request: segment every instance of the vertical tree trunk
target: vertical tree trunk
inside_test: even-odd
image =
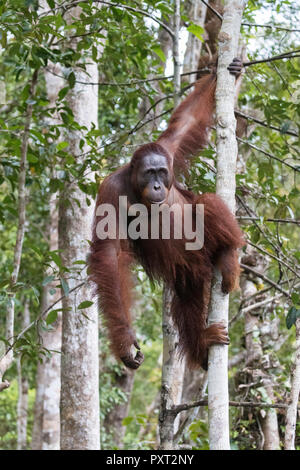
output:
[[[22,370],[21,358],[20,355],[17,359],[18,383],[18,392],[17,415],[17,450],[26,450],[27,446],[27,424],[28,402],[28,381],[27,376],[23,375]],[[28,326],[30,322],[30,315],[28,301],[27,299],[24,304],[23,316],[22,323],[22,329]]]
[[[203,398],[206,391],[207,383],[207,374],[201,370],[192,370],[185,366],[182,390],[182,395],[181,400],[185,403]],[[194,34],[189,33],[183,63],[183,72],[189,72],[198,69],[198,63],[202,50],[203,42],[198,39]],[[201,408],[191,409],[184,413],[179,413],[176,419],[179,423],[178,429],[174,429],[174,444],[177,445],[182,437],[183,433],[196,418]],[[189,9],[187,12],[189,19],[194,23],[204,28],[206,18],[207,6],[200,0],[190,0],[187,5]],[[197,74],[192,74],[184,78],[191,83],[195,81]]]
[[[40,330],[40,334],[42,341],[44,347],[49,350],[59,352],[53,352],[51,357],[44,357],[42,362],[38,362],[34,424],[32,438],[32,449],[37,450],[58,450],[60,446],[60,413],[59,409],[60,397],[60,360],[62,325],[61,313],[58,313],[57,320],[51,324],[51,331]],[[57,64],[48,63],[48,68],[44,73],[45,77],[47,96],[49,101],[50,107],[54,109],[52,117],[46,120],[51,125],[60,124],[61,120],[55,111],[56,103],[59,91],[64,85],[64,80],[57,75],[61,75],[61,67]],[[49,251],[54,251],[58,250],[58,217],[57,198],[56,194],[51,194],[49,201],[49,222],[48,227],[49,247]],[[45,285],[43,289],[42,311],[45,310],[61,296],[61,291],[55,287],[59,281],[56,280]],[[49,276],[53,273],[50,267],[45,274]],[[56,289],[55,295],[50,294],[51,289]],[[56,305],[56,309],[62,308],[60,302]],[[46,10],[48,5],[43,5]],[[51,176],[54,177],[54,169]]]
[[[238,48],[241,20],[246,1],[242,0],[231,1],[225,0],[222,26],[219,35],[219,44],[216,97],[217,147],[217,173],[216,192],[227,204],[231,211],[235,213],[235,178],[237,151],[237,144],[235,136],[235,127],[236,123],[234,113],[235,91],[235,78],[229,74],[227,67],[236,55]],[[209,354],[208,381],[209,436],[210,446],[212,450],[230,449],[229,433],[228,380],[228,347],[224,345],[215,345],[210,348]],[[216,271],[213,283],[211,303],[209,318],[209,323],[221,322],[228,326],[228,314],[229,296],[222,293],[221,288],[221,274]]]
[[[90,308],[84,312],[86,316],[82,315],[82,311],[75,308],[82,302],[91,299],[92,295],[90,286],[86,283],[80,290],[75,290],[63,299],[63,319],[61,373],[61,449],[67,450],[74,449],[100,449],[99,404],[99,374],[98,351],[98,313],[96,308]],[[92,206],[88,206],[85,194],[79,190],[75,183],[71,183],[60,196],[59,221],[59,246],[61,250],[63,263],[67,268],[72,269],[74,261],[85,259],[89,249],[87,240],[91,238],[92,212]],[[97,64],[89,58],[85,73],[79,67],[74,70],[76,80],[74,88],[68,93],[67,102],[73,113],[75,121],[81,126],[86,126],[89,130],[93,123],[97,128],[98,98],[98,90],[96,85],[84,85],[77,82],[98,82],[98,75]],[[72,131],[68,133],[69,151],[77,160],[78,164],[82,164],[84,159],[83,153],[87,150],[87,146],[80,148],[81,133]],[[80,280],[65,276],[65,281],[71,289],[77,285]],[[81,9],[76,7],[69,11],[70,23],[72,17],[79,18]],[[86,278],[86,271],[81,275]]]
[[[246,379],[243,380],[244,383],[253,383],[257,382],[259,376],[259,384],[265,391],[267,398],[271,402],[275,402],[275,397],[273,381],[269,371],[272,361],[272,357],[269,352],[274,350],[274,345],[278,340],[278,323],[269,319],[268,311],[264,313],[265,323],[261,322],[261,312],[258,309],[245,312],[246,365],[245,369]],[[280,448],[280,443],[277,413],[275,409],[269,409],[265,410],[256,410],[257,418],[261,424],[262,440],[260,447],[265,450],[276,450]],[[251,247],[247,247],[248,254],[244,256],[243,261],[251,263],[252,267],[255,261],[255,269],[259,272],[264,272],[267,266],[264,258],[256,252]],[[241,287],[244,300],[252,295],[257,293],[257,286],[245,273],[241,278]],[[271,315],[272,309],[272,304],[268,309]],[[258,300],[253,300],[254,304]]]
[[[38,362],[36,382],[36,393],[34,415],[34,423],[32,437],[32,450],[58,450],[60,447],[60,412],[59,408],[60,400],[60,367],[61,357],[60,353],[61,347],[62,321],[61,314],[58,314],[57,320],[51,324],[51,331],[40,330],[40,336],[44,347],[52,352],[51,357],[43,357],[42,362]],[[50,203],[50,221],[49,225],[50,233],[50,250],[58,249],[58,215],[55,200],[52,195]],[[54,295],[50,295],[50,289],[57,283],[53,282],[44,286],[41,310],[45,310],[60,297],[60,289],[58,289]],[[58,303],[55,308],[60,308],[62,304]]]
[[[170,313],[170,309],[171,295],[169,290],[165,288],[164,291],[163,314],[163,362],[162,373],[161,402],[159,420],[160,449],[165,450],[170,450],[174,449],[173,437],[179,426],[179,421],[175,422],[176,416],[169,412],[172,406],[180,403],[181,399],[185,365],[184,360],[179,360],[177,347],[178,343],[178,335],[177,330],[174,325]]]
[[[26,210],[26,199],[27,193],[25,183],[26,183],[27,161],[28,142],[33,110],[33,98],[35,94],[38,76],[38,71],[34,70],[30,84],[29,97],[27,101],[27,106],[25,116],[25,120],[24,129],[21,142],[20,157],[20,166],[18,182],[18,223],[16,239],[14,250],[13,270],[11,276],[10,282],[12,291],[18,280],[25,232]],[[7,309],[6,318],[6,332],[5,337],[8,342],[12,342],[14,333],[15,299],[15,295],[13,292],[10,296],[10,301]],[[3,375],[11,365],[13,361],[13,348],[11,347],[0,360],[0,391],[8,387],[10,383],[7,381],[3,381]]]
[[[297,407],[299,399],[300,387],[300,318],[297,318],[295,326],[296,328],[296,344],[295,359],[294,370],[292,371],[291,384],[291,391],[290,402],[286,414],[286,424],[285,439],[284,450],[295,450],[295,437],[297,418],[298,412]]]
[[[179,359],[177,350],[178,340],[178,332],[172,321],[170,310],[171,296],[169,289],[165,286],[164,291],[163,314],[163,360],[162,375],[161,402],[159,420],[160,449],[166,450],[170,450],[174,448],[174,444],[173,440],[174,434],[178,429],[179,423],[179,416],[176,416],[168,411],[173,405],[180,403],[181,399],[184,375],[185,361]],[[173,29],[174,33],[173,44],[174,84],[174,108],[179,104],[181,80],[180,73],[179,40],[180,18],[180,0],[174,0],[174,24]]]
[[[183,71],[184,73],[197,70],[202,47],[202,42],[193,34],[189,33],[186,49],[183,65]],[[191,21],[201,27],[204,28],[205,19],[206,15],[207,7],[201,0],[190,0],[190,10],[188,14]],[[190,74],[187,79],[190,83],[194,82],[197,74]]]

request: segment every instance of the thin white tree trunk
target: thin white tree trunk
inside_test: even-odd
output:
[[[186,49],[183,65],[183,73],[197,70],[200,56],[202,48],[202,41],[193,34],[189,33]],[[204,28],[205,19],[206,15],[207,7],[201,0],[191,0],[191,7],[189,13],[189,18],[196,24]],[[187,78],[190,83],[194,82],[197,74],[190,74]]]
[[[163,314],[163,360],[162,375],[161,398],[161,402],[159,419],[160,449],[165,450],[170,450],[174,449],[174,445],[173,438],[178,429],[179,423],[178,417],[168,411],[175,405],[180,403],[182,394],[183,381],[184,375],[185,363],[184,359],[179,359],[178,354],[178,335],[177,330],[173,323],[170,313],[171,294],[169,290],[165,288],[164,291]]]
[[[237,53],[241,21],[244,8],[246,4],[246,0],[225,0],[222,26],[219,35],[219,46],[217,76],[216,103],[217,147],[217,173],[216,192],[227,204],[231,211],[235,213],[235,179],[237,152],[237,144],[235,134],[236,121],[234,114],[235,90],[235,78],[228,72],[227,68]],[[215,345],[210,348],[208,366],[208,401],[209,423],[209,434],[210,450],[223,450],[230,449],[229,431],[228,358],[228,347],[224,345]],[[209,319],[209,323],[221,322],[228,327],[228,316],[229,296],[222,293],[221,288],[221,274],[216,271],[213,283]]]
[[[58,450],[60,446],[60,412],[59,408],[60,400],[60,366],[61,336],[62,322],[61,313],[59,312],[56,320],[51,326],[51,331],[40,331],[43,345],[48,350],[53,351],[51,357],[44,357],[42,363],[38,363],[36,394],[35,415],[32,443],[32,449],[37,450]],[[59,125],[61,121],[55,110],[58,93],[65,84],[64,80],[57,75],[61,75],[61,66],[50,63],[44,73],[46,85],[47,96],[49,101],[50,107],[54,109],[52,117],[47,119],[48,125]],[[49,250],[54,251],[58,250],[58,217],[57,198],[56,194],[51,194],[49,202],[49,213],[50,211],[48,232],[49,238]],[[57,284],[57,280],[44,285],[42,308],[44,310],[61,296],[60,289],[56,288],[56,292],[53,296],[49,293]],[[47,271],[46,275],[50,276],[52,272],[51,266]],[[58,309],[62,307],[60,301],[55,308]],[[42,3],[43,8],[48,8],[46,2]]]
[[[62,320],[60,311],[57,316],[57,320],[51,324],[51,330],[47,331],[41,330],[39,333],[44,347],[49,350],[53,351],[51,357],[43,357],[42,362],[38,362],[36,382],[36,394],[34,414],[34,423],[32,437],[32,450],[58,450],[60,447],[60,411],[59,407],[60,403],[60,361]],[[55,109],[59,92],[65,84],[65,80],[58,76],[63,74],[60,65],[49,62],[47,68],[44,72],[47,96],[52,113],[47,119],[48,125],[59,125],[62,121]],[[49,247],[49,251],[54,251],[58,250],[58,218],[57,195],[51,194],[49,200],[49,222],[48,227]],[[41,308],[43,312],[46,309],[61,296],[61,291],[56,286],[59,281],[57,279],[44,285]],[[46,0],[40,0],[39,4],[40,12],[47,11],[49,6]],[[54,262],[47,270],[46,276],[50,276],[53,274]],[[59,301],[54,308],[61,309],[61,304]],[[56,176],[55,170],[51,169],[51,177]],[[53,288],[56,292],[52,295],[50,293]],[[60,136],[61,141],[64,136]]]
[[[91,450],[100,449],[99,400],[98,324],[98,313],[96,308],[91,308],[83,311],[75,309],[81,302],[92,299],[92,294],[89,285],[85,284],[81,289],[71,293],[63,299],[63,323],[61,369],[61,449],[66,450],[74,449]],[[91,237],[91,231],[93,211],[92,205],[88,206],[85,194],[74,184],[70,184],[60,196],[59,227],[59,246],[62,251],[62,258],[65,266],[72,269],[74,261],[85,259],[89,250],[88,241]],[[93,123],[97,128],[98,116],[98,86],[84,85],[77,82],[98,82],[98,73],[97,64],[89,58],[86,64],[86,73],[79,68],[74,69],[76,81],[74,88],[69,92],[67,99],[68,105],[72,111],[76,122],[90,129]],[[69,143],[68,151],[76,158],[78,163],[84,163],[83,153],[89,148],[85,145],[81,150],[79,146],[82,136],[80,132],[71,132],[66,139]],[[66,276],[65,280],[71,289],[77,285],[79,281],[72,276]],[[77,7],[69,11],[70,23],[72,17],[79,18],[81,9]],[[87,277],[86,272],[82,272],[82,277]]]
[[[175,447],[173,441],[174,433],[178,430],[179,422],[179,415],[177,416],[167,411],[174,405],[179,404],[181,400],[183,383],[184,377],[185,361],[180,359],[178,355],[178,332],[172,321],[170,310],[171,297],[171,293],[166,286],[164,290],[163,315],[163,357],[162,376],[161,403],[159,421],[160,445],[160,449],[167,450],[171,450]],[[179,39],[180,19],[180,0],[174,0],[174,25],[173,52],[174,74],[174,108],[179,104],[181,80],[180,73]]]
[[[37,69],[33,74],[30,84],[29,98],[26,110],[24,130],[22,137],[20,153],[20,166],[18,184],[18,223],[15,247],[14,248],[14,252],[13,269],[10,281],[11,289],[17,284],[20,267],[25,232],[26,212],[26,200],[27,192],[25,187],[27,166],[27,154],[29,135],[32,117],[33,107],[33,102],[32,98],[34,97],[38,75]],[[15,308],[15,294],[11,294],[9,304],[6,315],[6,332],[5,336],[7,341],[13,343]],[[11,346],[0,360],[0,391],[10,386],[8,381],[3,381],[3,375],[11,365],[13,361],[13,349]]]
[[[296,346],[295,357],[294,370],[292,371],[291,382],[291,387],[290,402],[286,414],[286,426],[285,437],[284,450],[295,450],[295,435],[296,429],[297,417],[299,413],[297,409],[299,399],[300,387],[300,318],[297,318],[295,326],[296,328]]]
[[[17,359],[18,383],[18,392],[17,415],[17,450],[25,450],[27,447],[27,423],[28,401],[28,381],[27,376],[23,375],[22,370],[21,358],[20,355]],[[22,329],[28,326],[30,322],[30,316],[28,300],[26,300],[24,304],[23,316],[22,323]]]

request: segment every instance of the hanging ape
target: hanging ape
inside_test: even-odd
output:
[[[113,353],[128,367],[135,369],[139,367],[144,358],[132,329],[130,314],[132,286],[130,268],[136,262],[141,264],[150,278],[163,281],[172,291],[171,313],[179,333],[179,346],[182,353],[186,355],[190,367],[206,367],[208,348],[213,344],[228,344],[228,334],[223,324],[214,324],[207,327],[207,313],[214,265],[219,268],[223,276],[222,289],[225,294],[231,291],[238,285],[239,269],[237,249],[244,244],[242,234],[234,217],[225,204],[217,195],[210,193],[199,195],[185,189],[176,181],[175,176],[186,169],[192,156],[207,144],[207,132],[212,123],[216,77],[214,73],[204,77],[196,84],[193,92],[180,104],[171,117],[168,127],[155,143],[151,143],[141,146],[134,154],[130,162],[107,177],[100,186],[97,200],[89,265],[90,278],[96,285],[102,311],[106,319]],[[182,207],[186,204],[191,204],[194,210],[197,204],[204,204],[204,246],[197,250],[186,250],[185,239],[165,238],[152,239],[114,238],[100,239],[97,235],[97,224],[104,220],[104,214],[97,215],[99,207],[104,204],[111,204],[119,214],[119,196],[126,196],[128,201],[128,211],[133,204],[140,203],[149,208],[153,205],[159,206],[177,204]],[[229,71],[236,76],[240,73],[242,64],[236,58],[229,67]]]

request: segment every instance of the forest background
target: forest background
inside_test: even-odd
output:
[[[146,358],[141,368],[135,373],[124,368],[111,357],[102,318],[98,331],[96,302],[85,282],[89,218],[70,222],[70,208],[73,203],[90,218],[99,183],[106,175],[128,161],[138,145],[154,140],[165,127],[174,105],[172,37],[174,6],[173,1],[75,2],[0,0],[0,318],[1,344],[0,449],[60,449],[60,433],[67,434],[67,410],[74,412],[73,396],[79,400],[83,416],[93,408],[90,424],[101,421],[101,433],[91,437],[94,447],[101,434],[101,448],[157,449],[161,383],[163,336],[161,324],[162,286],[150,284],[140,266],[135,269],[136,289],[135,321],[139,340]],[[248,401],[248,406],[230,406],[231,449],[276,449],[284,447],[286,439],[286,411],[300,366],[299,224],[299,100],[300,96],[299,3],[294,1],[250,1],[246,4],[241,27],[240,49],[245,66],[236,103],[238,151],[237,176],[237,216],[249,243],[241,254],[242,271],[240,288],[230,299],[229,391],[232,403]],[[203,70],[204,56],[215,54],[223,2],[190,0],[181,2],[180,31],[181,97],[187,93],[197,77],[196,70]],[[207,407],[201,405],[182,412],[176,420],[174,442],[182,448],[208,449]],[[185,184],[195,192],[215,192],[215,136],[212,128],[210,145],[196,158]],[[206,373],[182,368],[181,404],[206,397]],[[74,376],[68,364],[60,361],[61,340],[70,346],[74,339],[74,324],[62,325],[62,317],[73,317],[81,342],[72,345],[76,350],[87,351],[86,356],[74,355],[75,366],[86,376]],[[295,447],[300,447],[300,438],[296,431]],[[60,396],[65,406],[60,413]],[[262,402],[273,406],[256,406]]]

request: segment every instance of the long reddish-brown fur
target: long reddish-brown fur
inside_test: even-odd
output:
[[[242,234],[235,219],[223,201],[214,194],[197,195],[184,189],[178,184],[173,175],[168,197],[169,206],[175,202],[181,204],[204,204],[204,245],[202,249],[194,251],[186,251],[184,239],[133,240],[100,240],[96,233],[96,226],[101,217],[95,217],[89,264],[91,280],[97,285],[101,308],[106,319],[113,351],[117,358],[122,358],[127,366],[137,368],[142,361],[142,354],[135,362],[130,349],[133,344],[138,347],[131,325],[130,310],[131,301],[130,297],[131,285],[130,266],[137,261],[141,263],[150,277],[154,279],[163,280],[173,291],[171,311],[179,332],[181,352],[187,355],[188,363],[192,366],[206,365],[207,351],[212,343],[227,343],[227,334],[222,325],[213,325],[207,328],[206,324],[211,282],[214,265],[220,269],[223,277],[223,292],[230,292],[236,286],[239,275],[239,265],[236,250],[244,244]],[[136,185],[135,172],[143,158],[151,153],[163,154],[167,160],[170,173],[174,175],[186,168],[191,156],[195,155],[207,142],[207,131],[211,125],[214,108],[215,76],[210,75],[200,80],[193,91],[181,104],[172,115],[167,129],[160,137],[156,143],[147,144],[138,149],[133,156],[131,162],[107,177],[100,186],[96,207],[100,204],[112,203],[118,212],[118,195],[126,195],[130,204],[141,202]]]

